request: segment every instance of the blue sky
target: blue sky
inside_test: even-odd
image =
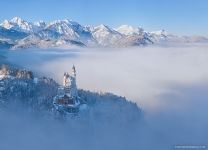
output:
[[[78,22],[84,25],[92,24],[93,25],[97,25],[102,23],[108,25],[112,27],[116,27],[123,24],[127,24],[135,26],[140,26],[149,31],[163,29],[165,29],[169,32],[178,34],[183,35],[204,35],[208,36],[208,0],[1,0],[0,5],[0,21],[3,21],[5,19],[10,19],[15,16],[18,16],[30,21],[39,21],[37,20],[51,21],[57,19],[63,19],[67,18]]]

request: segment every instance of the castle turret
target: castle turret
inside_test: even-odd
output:
[[[64,72],[63,83],[64,88],[65,87],[70,85],[70,81],[69,83],[70,80],[68,80],[69,76],[70,75],[66,72],[65,74]]]
[[[78,95],[78,92],[76,82],[76,70],[74,65],[70,74],[68,73],[64,73],[63,82],[63,87],[61,88],[62,92],[55,97],[53,103],[56,109],[57,110],[61,112],[63,111],[67,111],[67,113],[77,113],[79,111],[79,107],[81,103],[80,99]]]
[[[69,97],[73,98],[75,102],[75,104],[79,103],[78,100],[78,95],[76,83],[76,71],[75,66],[72,67],[72,71],[71,75],[68,73],[66,73],[64,74],[63,83],[65,94]]]
[[[74,65],[73,64],[72,70],[72,74],[76,79],[76,70]]]

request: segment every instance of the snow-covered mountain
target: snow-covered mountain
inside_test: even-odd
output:
[[[99,45],[106,46],[116,45],[117,42],[121,39],[122,39],[123,35],[120,33],[116,31],[105,25],[101,24],[101,25],[91,28],[91,32],[94,38],[97,42]]]
[[[47,23],[43,21],[36,22],[34,23],[28,22],[18,17],[14,17],[13,19],[3,21],[0,25],[0,39],[5,42],[0,43],[1,47],[16,49],[29,48],[33,47],[42,48],[52,48],[54,47],[69,48],[73,46],[84,47],[82,46],[91,47],[124,47],[146,45],[152,44],[181,43],[189,43],[204,42],[208,42],[208,38],[200,36],[179,36],[170,34],[163,30],[151,32],[146,31],[140,27],[134,27],[127,25],[123,25],[115,29],[105,25],[93,26],[83,26],[76,22],[67,19],[65,20],[58,20]],[[4,46],[6,42],[14,46]]]
[[[140,35],[144,33],[144,30],[143,29],[139,27],[135,28],[131,26],[127,25],[123,25],[119,27],[115,30],[122,34],[127,35]]]
[[[14,41],[22,39],[28,36],[28,34],[24,32],[22,32],[12,29],[7,29],[3,27],[0,26],[0,39],[8,41]]]
[[[4,22],[0,24],[1,26],[7,29],[13,29],[17,31],[26,32],[33,32],[33,28],[34,28],[32,23],[30,23],[18,17],[15,17],[9,21],[8,20],[2,21]]]

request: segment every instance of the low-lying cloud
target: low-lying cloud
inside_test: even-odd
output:
[[[207,145],[208,134],[206,128],[208,124],[206,107],[208,104],[208,68],[208,45],[192,45],[194,46],[174,47],[149,47],[137,48],[115,49],[98,49],[64,50],[39,51],[39,50],[9,52],[7,53],[8,61],[35,71],[37,75],[45,75],[53,78],[61,84],[63,73],[70,70],[73,63],[77,69],[77,80],[79,88],[88,89],[94,91],[110,92],[127,97],[130,100],[135,102],[143,109],[145,116],[145,124],[135,129],[135,133],[139,135],[135,136],[138,141],[138,146],[151,149],[155,148],[166,149],[173,149],[175,145]]]
[[[31,69],[40,74],[52,77],[61,84],[64,71],[70,71],[72,64],[75,64],[77,69],[78,87],[95,91],[101,91],[112,92],[126,97],[136,102],[144,108],[150,109],[154,109],[164,105],[156,100],[159,95],[175,92],[171,87],[171,86],[179,84],[184,85],[190,85],[197,84],[201,82],[206,82],[208,78],[208,71],[206,68],[208,64],[208,55],[207,46],[195,46],[191,47],[152,47],[140,48],[118,49],[87,49],[68,51],[59,50],[47,51],[27,51],[10,53],[10,61],[25,67]]]

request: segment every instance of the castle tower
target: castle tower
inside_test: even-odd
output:
[[[76,70],[74,65],[73,64],[72,70],[72,74],[76,79]]]
[[[61,89],[61,92],[57,95],[54,98],[53,104],[55,108],[58,112],[62,112],[71,113],[73,114],[79,112],[79,107],[81,103],[80,99],[78,95],[78,92],[76,82],[76,70],[74,65],[70,74],[66,72],[65,74],[64,72],[63,83],[63,87],[59,88]]]
[[[76,82],[76,70],[74,65],[72,68],[72,70],[71,74],[67,73],[64,74],[63,82],[64,90],[65,94],[69,97],[74,99],[74,103],[76,104],[80,103],[78,101],[78,94]]]
[[[69,78],[69,74],[66,72],[64,73],[63,82],[63,86],[65,87],[70,85],[68,78]]]

